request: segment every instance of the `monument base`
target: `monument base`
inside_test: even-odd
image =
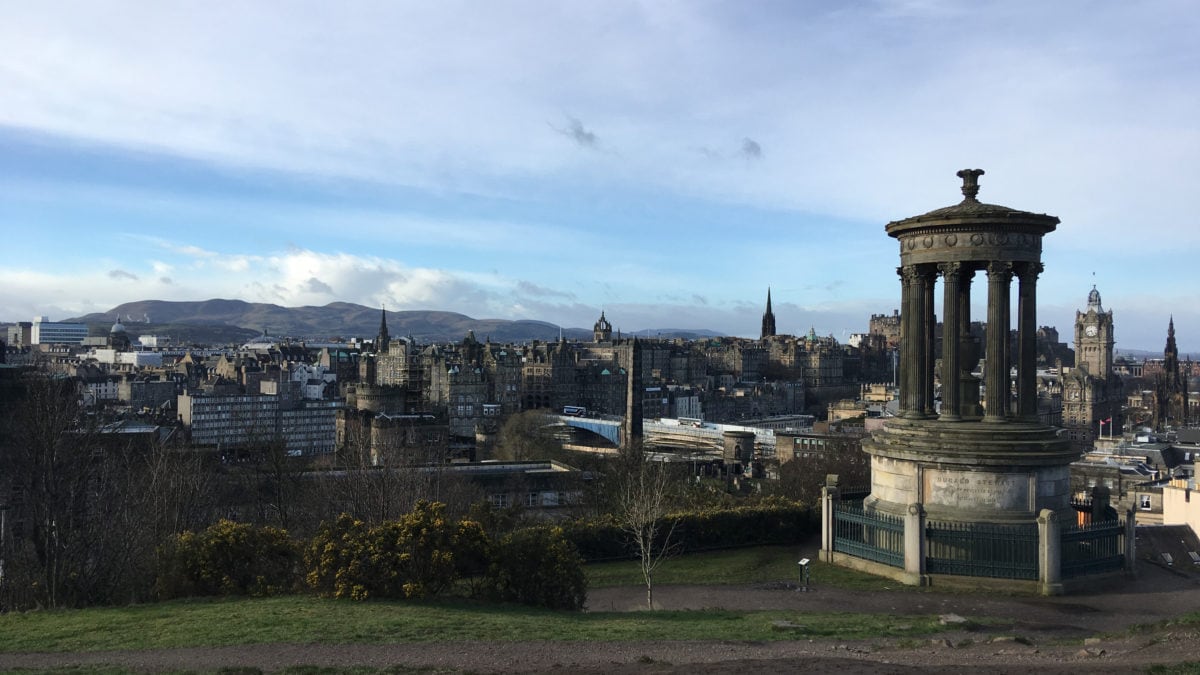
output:
[[[928,519],[955,522],[983,522],[1000,523],[1033,522],[1044,508],[1066,515],[1071,514],[1069,464],[1079,457],[1053,429],[1043,425],[1016,422],[988,423],[978,421],[944,422],[936,420],[897,420],[889,421],[884,430],[862,444],[872,459],[872,490],[864,505],[893,515],[904,516],[910,504],[922,504]]]

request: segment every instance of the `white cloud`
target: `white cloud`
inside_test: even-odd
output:
[[[74,176],[60,192],[24,177],[5,177],[4,194],[45,191],[45,199],[138,209],[160,199],[161,230],[191,232],[231,214],[244,239],[195,236],[186,245],[160,241],[138,266],[119,255],[104,265],[138,276],[145,297],[170,284],[173,297],[237,296],[281,303],[384,302],[499,316],[520,315],[590,325],[594,307],[628,305],[630,329],[674,320],[736,332],[757,325],[759,308],[736,309],[729,297],[768,275],[796,275],[797,303],[839,330],[839,306],[897,294],[889,254],[872,273],[852,256],[878,252],[839,231],[842,249],[820,248],[832,230],[872,223],[882,224],[958,201],[957,168],[983,167],[981,200],[1061,216],[1064,224],[1046,240],[1046,265],[1061,275],[1044,289],[1047,300],[1068,308],[1091,270],[1183,268],[1200,245],[1200,227],[1190,201],[1200,175],[1200,97],[1200,15],[1184,0],[1119,3],[1013,1],[971,5],[935,0],[771,4],[761,11],[704,2],[469,3],[450,2],[277,5],[260,1],[222,7],[122,2],[61,8],[43,3],[15,3],[0,24],[0,126],[204,161],[368,183],[379,190],[416,185],[419,196],[442,198],[437,213],[417,203],[378,207],[243,200],[241,195],[164,196],[142,186],[99,187]],[[16,254],[6,261],[2,307],[86,307],[126,301],[129,281],[67,268],[28,283]],[[685,215],[621,219],[651,193],[704,210],[754,207],[738,228],[702,230]],[[458,213],[456,195],[488,194],[496,213]],[[795,216],[797,227],[769,230],[752,219],[765,210]],[[693,294],[711,300],[703,321],[689,321]],[[596,205],[608,207],[603,216],[576,218]],[[278,254],[291,241],[305,248]]]

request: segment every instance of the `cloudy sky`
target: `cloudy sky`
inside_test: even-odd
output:
[[[588,328],[603,309],[617,329],[702,328],[756,337],[767,289],[771,287],[780,332],[845,335],[866,330],[868,316],[898,307],[897,249],[884,224],[960,201],[958,168],[984,168],[980,200],[1060,217],[1063,224],[1045,240],[1038,320],[1066,334],[1094,283],[1116,316],[1118,348],[1161,350],[1172,313],[1183,350],[1200,351],[1198,184],[1200,179],[1200,20],[1194,0],[1141,2],[880,0],[855,2],[614,0],[558,2],[36,2],[0,0],[0,320],[60,319],[141,299],[195,300],[219,297],[294,306],[346,301],[395,309],[442,309],[480,318],[529,318]]]

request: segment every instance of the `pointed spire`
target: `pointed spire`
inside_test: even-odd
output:
[[[775,316],[772,309],[771,291],[769,286],[768,289],[766,309],[763,315],[762,320],[760,339],[771,337],[776,335],[776,325]]]
[[[381,319],[379,331],[376,341],[376,352],[379,353],[387,351],[390,343],[390,337],[386,322],[386,307],[381,303]]]

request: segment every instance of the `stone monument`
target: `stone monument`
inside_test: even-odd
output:
[[[1059,218],[978,202],[980,169],[959,170],[964,198],[961,203],[887,224],[886,232],[899,241],[902,292],[899,413],[863,445],[872,462],[872,490],[863,507],[902,517],[915,505],[933,520],[968,523],[1033,523],[1047,509],[1064,519],[1070,515],[1069,464],[1079,457],[1052,428],[1038,422],[1036,367],[1036,286],[1041,266],[1042,237],[1056,228]],[[987,282],[986,351],[982,381],[972,374],[980,359],[978,345],[971,335],[971,283],[979,272]],[[943,304],[942,357],[937,369],[934,309],[935,285],[941,279]],[[1016,282],[1016,355],[1009,346],[1014,278]],[[935,404],[940,381],[940,410]],[[1015,368],[1015,388],[1009,377]]]

